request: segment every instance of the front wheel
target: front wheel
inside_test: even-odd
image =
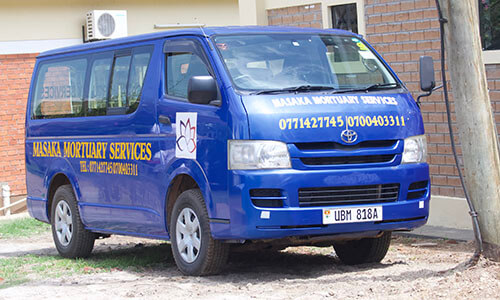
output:
[[[56,191],[53,198],[51,210],[51,217],[52,233],[56,248],[60,255],[67,258],[83,258],[89,256],[93,248],[95,240],[95,235],[85,229],[80,217],[77,202],[72,189],[71,185],[61,185]]]
[[[211,234],[208,214],[203,197],[199,189],[192,189],[184,192],[180,195],[174,205],[170,222],[170,232],[173,256],[177,266],[182,273],[186,275],[212,275],[220,272],[227,260],[229,251],[229,245],[221,242],[212,238]]]
[[[380,237],[374,238],[362,238],[364,239],[335,243],[333,246],[338,257],[344,264],[353,265],[367,263],[378,263],[384,258],[389,248],[391,240],[391,232],[384,232]]]

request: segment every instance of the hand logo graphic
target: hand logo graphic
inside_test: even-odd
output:
[[[186,150],[192,153],[196,150],[196,126],[191,127],[191,123],[189,117],[185,125],[181,119],[180,124],[180,133],[179,137],[176,142],[177,146],[178,147],[180,151],[186,151]]]

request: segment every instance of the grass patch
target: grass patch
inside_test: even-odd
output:
[[[136,272],[165,268],[167,264],[166,258],[171,256],[170,245],[163,243],[157,245],[131,248],[94,254],[89,259],[66,259],[59,256],[46,255],[44,256],[28,255],[19,257],[0,259],[0,280],[0,289],[21,284],[28,281],[46,278],[54,278],[79,274],[98,273],[124,270]]]
[[[33,218],[24,218],[20,219],[6,221],[0,221],[0,238],[28,237],[31,236],[46,232],[50,230],[50,225],[39,221]]]

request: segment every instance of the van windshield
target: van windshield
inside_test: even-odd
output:
[[[214,36],[214,41],[234,84],[238,89],[257,92],[276,91],[293,91],[329,89],[342,90],[349,90],[381,88],[392,88],[400,86],[385,66],[363,41],[355,37],[323,34],[314,34],[281,33],[277,34],[229,35]]]

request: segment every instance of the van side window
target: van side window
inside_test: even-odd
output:
[[[194,76],[209,76],[210,74],[206,65],[202,59],[197,54],[189,52],[179,53],[167,53],[167,94],[171,96],[187,99],[187,88],[189,79]]]
[[[94,60],[92,64],[90,78],[88,100],[88,110],[87,115],[91,116],[104,115],[106,114],[106,107],[109,81],[112,62],[114,58],[110,57],[100,58]]]
[[[126,56],[120,56],[115,58],[115,59],[111,84],[111,89],[108,107],[112,108],[123,107],[127,106],[126,100],[127,88],[127,84],[128,78],[131,59],[131,54]]]
[[[141,48],[136,48],[124,55],[115,55],[113,67],[113,73],[111,77],[111,83],[108,106],[108,114],[128,114],[134,112],[138,106],[146,73],[151,57],[152,47],[139,47]]]
[[[83,115],[83,100],[84,86],[87,64],[87,59],[80,57],[75,59],[53,62],[42,63],[38,72],[36,79],[36,86],[32,103],[32,118],[36,119],[68,117],[75,117]]]
[[[128,114],[136,110],[140,100],[140,97],[144,80],[151,56],[151,52],[143,52],[141,53],[134,53],[130,70],[129,80],[127,90],[127,100],[129,108],[127,112]]]

